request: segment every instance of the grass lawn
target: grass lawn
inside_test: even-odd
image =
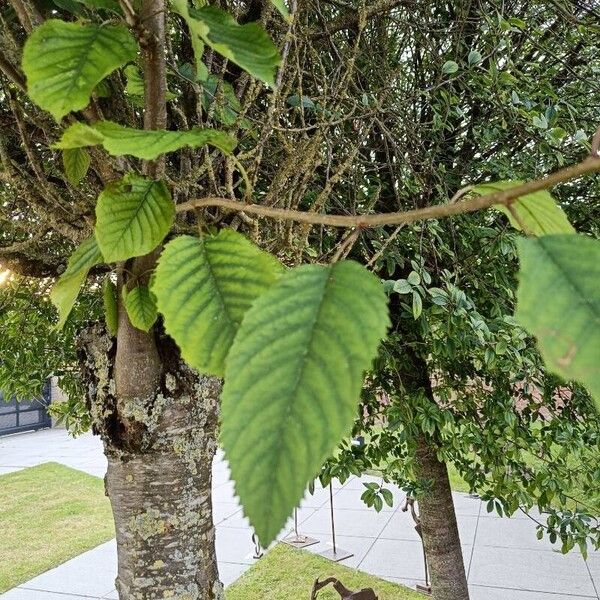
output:
[[[41,465],[5,475],[0,476],[0,593],[5,591],[65,561],[114,537],[114,528],[109,501],[104,495],[104,485],[101,479],[55,463],[46,463]]]
[[[366,587],[372,587],[380,600],[421,600],[423,596],[403,586],[397,585],[330,561],[324,558],[280,544],[270,551],[238,580],[226,590],[226,600],[264,600],[268,598],[291,600],[308,600],[315,578],[323,579],[331,576],[336,577],[349,589],[356,591]],[[319,592],[318,600],[340,600],[339,594],[330,586]]]

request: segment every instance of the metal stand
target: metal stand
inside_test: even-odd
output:
[[[425,578],[425,585],[417,584],[415,589],[419,592],[426,595],[432,595],[432,589],[429,580],[428,564],[426,552],[422,534],[422,528],[420,518],[416,511],[414,498],[407,495],[405,504],[402,509],[403,512],[407,512],[410,508],[411,515],[415,523],[415,529],[421,539],[423,555]]]
[[[304,535],[300,535],[298,531],[298,522],[297,507],[294,511],[294,535],[291,535],[283,539],[282,542],[296,548],[305,548],[317,544],[319,540]]]
[[[321,553],[320,555],[335,562],[339,562],[344,560],[353,556],[353,553],[344,550],[337,547],[335,533],[333,498],[332,484],[331,481],[329,485],[330,499],[331,527],[332,533],[332,549]]]

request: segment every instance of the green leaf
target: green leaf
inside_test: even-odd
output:
[[[143,285],[139,285],[128,291],[123,287],[123,294],[124,302],[131,324],[138,329],[145,331],[149,331],[154,324],[157,318],[156,298],[147,286]]]
[[[279,11],[282,16],[289,22],[291,17],[288,9],[286,5],[284,0],[271,0],[271,2],[275,8]]]
[[[567,216],[548,191],[541,191],[525,195],[512,202],[512,208],[518,218],[503,204],[498,204],[493,207],[507,215],[512,226],[516,229],[522,230],[521,222],[525,227],[527,232],[538,236],[543,235],[565,233],[575,233],[575,230],[568,220]],[[522,181],[512,180],[477,185],[473,191],[479,194],[486,194],[510,189],[523,183]]]
[[[178,344],[185,360],[200,372],[222,376],[226,357],[244,315],[256,298],[270,288],[282,272],[282,266],[274,257],[258,248],[243,236],[231,230],[220,230],[218,235],[199,238],[188,236],[179,236],[167,244],[159,260],[153,290],[157,298],[158,309],[164,316],[165,328]]]
[[[445,74],[452,74],[457,72],[459,68],[459,65],[454,61],[446,61],[442,67],[442,72]]]
[[[123,178],[108,185],[99,197],[96,209],[96,239],[106,262],[115,262],[146,254],[156,248],[162,241],[168,232],[174,220],[175,208],[168,189],[163,182],[149,180],[135,174],[128,174]]]
[[[185,19],[192,36],[196,36],[213,49],[239,66],[255,77],[275,88],[275,72],[281,61],[278,50],[264,29],[257,23],[248,23],[240,26],[230,14],[213,6],[206,6],[198,9],[188,6],[187,0],[173,0],[172,4],[173,10]]]
[[[97,145],[102,145],[106,151],[115,156],[129,155],[146,160],[152,160],[165,153],[177,151],[185,146],[196,147],[208,144],[216,147],[228,155],[235,148],[236,142],[235,138],[219,130],[195,128],[185,131],[141,130],[124,126],[108,121],[101,121],[91,126],[80,123],[74,123],[68,127],[54,147],[62,149],[67,149]]]
[[[221,438],[242,504],[263,546],[267,546],[275,537],[302,496],[307,484],[344,435],[350,433],[357,408],[365,370],[369,368],[389,324],[385,293],[379,279],[351,260],[328,265],[303,265],[288,272],[270,289],[256,300],[244,318],[226,361],[225,383],[222,395],[222,421]]]
[[[532,239],[522,239],[518,241],[521,264],[520,283],[517,294],[516,318],[528,331],[537,337],[540,350],[548,369],[568,379],[575,380],[585,385],[600,407],[600,363],[598,353],[600,346],[600,292],[598,284],[600,280],[600,241],[581,235],[553,235]]]
[[[63,163],[66,177],[72,185],[78,185],[82,179],[86,176],[90,163],[90,158],[88,152],[83,148],[74,148],[72,149],[67,149],[62,151]]]
[[[422,300],[420,295],[417,291],[413,291],[412,298],[412,311],[414,319],[418,319],[422,313]]]
[[[479,63],[482,59],[482,57],[481,53],[475,50],[473,50],[469,53],[468,58],[468,64],[471,66]]]
[[[58,280],[50,292],[50,298],[52,302],[57,308],[59,312],[59,321],[55,328],[59,330],[62,329],[79,293],[79,291],[86,278],[90,268],[102,262],[102,256],[96,242],[95,238],[92,236],[80,244],[71,256],[69,260],[65,271]]]
[[[107,328],[113,337],[117,335],[118,329],[118,315],[117,292],[115,284],[107,277],[103,283],[103,303]]]
[[[117,68],[135,59],[137,52],[137,45],[127,28],[121,25],[106,25],[70,23],[50,18],[33,31],[24,46],[22,66],[27,79],[28,93],[31,99],[42,108],[49,111],[57,121],[70,112],[84,108],[97,84]]]
[[[143,98],[145,94],[144,79],[139,69],[136,65],[130,64],[123,70],[126,77],[126,82],[125,91],[128,95]],[[166,100],[169,101],[178,97],[179,95],[167,90],[166,95]]]

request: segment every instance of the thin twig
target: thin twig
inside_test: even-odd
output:
[[[509,189],[471,198],[465,201],[431,206],[419,209],[379,214],[359,215],[340,215],[320,214],[253,204],[249,204],[220,197],[209,197],[191,200],[177,206],[177,213],[211,206],[217,206],[237,212],[241,211],[275,219],[346,228],[358,228],[362,229],[390,225],[406,224],[429,219],[442,218],[486,209],[496,205],[510,206],[519,197],[550,188],[560,183],[566,182],[591,173],[600,172],[600,157],[590,156],[580,163],[560,170],[545,177],[522,184]]]

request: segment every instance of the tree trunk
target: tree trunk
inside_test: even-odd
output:
[[[201,378],[184,364],[174,343],[164,335],[159,336],[155,345],[161,370],[159,381],[153,395],[126,399],[115,393],[118,387],[115,383],[117,344],[100,325],[94,325],[80,336],[79,347],[84,379],[88,388],[87,396],[94,432],[102,437],[108,461],[108,470],[105,480],[106,492],[111,501],[116,529],[118,556],[118,574],[116,585],[120,600],[156,600],[166,598],[177,600],[224,600],[223,588],[218,579],[211,501],[211,470],[216,444],[220,382],[214,378]]]
[[[452,494],[446,464],[438,460],[435,446],[422,435],[417,439],[416,474],[420,480],[426,480],[430,486],[428,493],[419,499],[418,503],[423,536],[429,568],[434,600],[469,600],[469,594]]]
[[[211,380],[203,380],[201,394],[176,400],[157,398],[157,403],[165,403],[153,434],[154,440],[151,448],[141,453],[120,452],[107,444],[108,465],[106,488],[112,504],[116,528],[118,551],[118,568],[117,589],[122,600],[144,600],[168,598],[196,600],[210,600],[221,597],[222,590],[219,583],[214,548],[214,532],[211,503],[211,468],[215,447],[216,406],[218,389]]]

